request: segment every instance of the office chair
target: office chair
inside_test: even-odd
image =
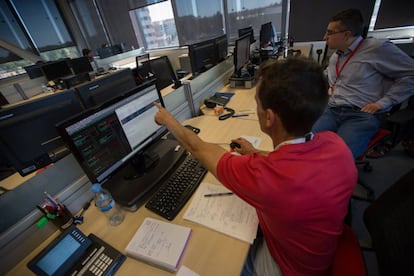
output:
[[[364,212],[363,219],[365,225],[371,237],[372,242],[372,246],[375,251],[380,274],[383,275],[412,275],[413,268],[411,255],[414,247],[414,168],[402,177],[372,203],[370,204]]]
[[[384,119],[383,124],[381,127],[371,140],[367,147],[366,151],[361,156],[356,159],[356,165],[362,165],[364,171],[369,172],[373,170],[373,168],[369,161],[365,157],[368,151],[381,144],[389,143],[391,147],[395,146],[400,138],[402,129],[410,122],[414,121],[414,96],[412,96],[404,102],[396,105],[391,109],[389,113]],[[358,179],[358,186],[365,190],[366,195],[364,196],[357,192],[353,193],[353,197],[356,198],[371,201],[375,199],[375,194],[373,189],[361,181],[361,179]],[[401,107],[406,104],[405,108],[401,108]]]
[[[361,165],[363,166],[363,170],[367,172],[372,172],[373,168],[369,161],[365,156],[368,151],[386,140],[391,136],[391,131],[381,127],[378,131],[370,141],[365,152],[361,156],[356,159],[355,163],[357,166]],[[357,186],[365,191],[365,195],[361,195],[360,190],[355,190],[352,197],[356,198],[369,201],[373,201],[375,197],[375,193],[373,189],[359,178],[358,179]]]
[[[335,254],[331,269],[328,275],[331,276],[365,276],[366,274],[365,264],[359,243],[357,237],[350,226],[344,224],[343,232],[342,233],[338,240],[337,248]]]

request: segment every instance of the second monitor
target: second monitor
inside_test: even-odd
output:
[[[180,85],[180,83],[174,72],[173,68],[168,57],[166,56],[162,56],[157,58],[151,59],[147,62],[143,61],[143,65],[145,68],[149,62],[149,69],[156,79],[156,83],[157,89],[161,91],[163,89],[173,84],[174,84],[173,88],[178,88]]]

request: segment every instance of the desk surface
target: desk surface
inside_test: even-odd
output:
[[[183,215],[191,202],[191,198],[187,205],[172,222],[178,224],[190,227],[193,231],[183,257],[182,264],[201,275],[239,275],[248,249],[249,244],[217,232],[192,222],[184,220]],[[270,138],[261,132],[257,120],[249,117],[232,118],[220,122],[217,117],[208,115],[189,119],[183,122],[200,128],[199,136],[205,141],[222,145],[225,149],[229,149],[230,139],[244,135],[254,136],[262,138],[261,149],[269,150],[273,147]],[[125,212],[125,220],[120,226],[110,226],[105,216],[92,204],[85,214],[85,222],[78,227],[86,234],[93,233],[122,252],[138,228],[146,217],[161,218],[144,207],[139,208],[136,212]],[[136,275],[139,270],[139,275],[169,275],[173,274],[129,257],[117,272],[117,275]],[[26,267],[28,261],[53,239],[51,237],[24,259],[13,269],[7,275],[32,275]],[[248,99],[254,97],[254,90],[234,90],[236,94],[229,103],[235,106],[238,101],[243,102]],[[221,185],[213,175],[208,173],[203,181],[214,184]],[[256,104],[253,99],[250,103],[250,108],[254,109]]]

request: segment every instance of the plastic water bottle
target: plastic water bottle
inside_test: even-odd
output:
[[[109,191],[103,188],[102,188],[101,184],[97,183],[92,185],[92,191],[95,195],[94,196],[94,201],[96,206],[106,215],[109,220],[109,223],[114,226],[119,225],[124,219],[124,215],[121,209],[118,207]]]

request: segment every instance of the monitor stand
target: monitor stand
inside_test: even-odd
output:
[[[145,151],[144,153],[140,154],[137,156],[132,158],[132,159],[128,165],[124,170],[124,179],[129,180],[137,179],[137,178],[141,177],[156,166],[160,160],[160,156],[155,152],[153,152]]]
[[[180,146],[176,140],[172,139],[163,139],[151,145],[146,151],[148,153],[142,157],[147,160],[143,170],[139,171],[134,165],[135,160],[117,172],[113,177],[102,185],[110,191],[116,202],[129,211],[135,211],[146,202],[146,201],[160,185],[164,179],[168,177],[181,162],[185,157],[187,153],[184,148]]]
[[[230,87],[233,88],[241,87],[244,88],[249,89],[253,87],[255,83],[255,79],[253,76],[249,76],[247,77],[230,77],[229,79],[230,83]]]

